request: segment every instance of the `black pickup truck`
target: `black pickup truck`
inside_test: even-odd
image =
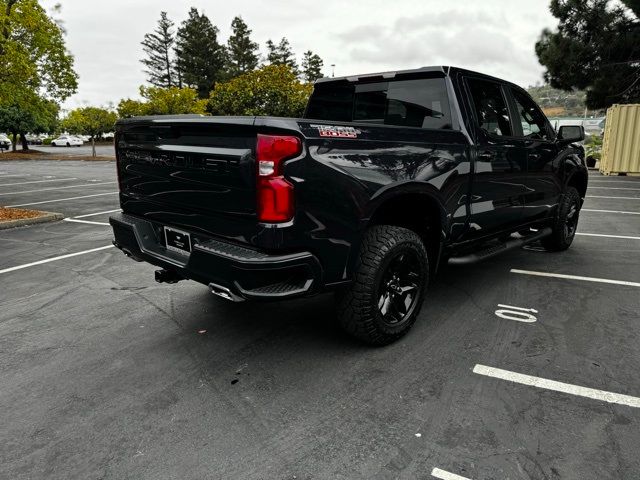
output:
[[[467,264],[537,240],[549,251],[566,250],[572,243],[589,178],[580,141],[585,137],[581,127],[561,127],[556,135],[542,111],[522,88],[506,81],[454,67],[429,67],[414,70],[318,80],[303,118],[174,116],[138,117],[117,122],[115,141],[122,213],[111,217],[116,246],[132,259],[157,265],[156,281],[171,283],[188,278],[209,286],[213,293],[232,301],[286,299],[335,290],[339,322],[348,333],[370,344],[383,345],[398,339],[412,327],[423,302],[429,280],[443,263]]]

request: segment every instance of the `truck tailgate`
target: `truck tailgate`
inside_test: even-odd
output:
[[[168,118],[142,118],[119,122],[116,132],[116,148],[122,207],[125,212],[158,222],[208,234],[228,237],[244,243],[248,242],[256,228],[256,208],[254,152],[257,134],[253,117],[229,117],[217,119],[209,117],[201,122],[196,118]]]

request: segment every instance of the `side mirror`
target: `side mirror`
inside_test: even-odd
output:
[[[566,144],[578,142],[585,140],[585,134],[583,126],[571,126],[565,125],[560,127],[558,131],[557,140],[561,142]]]

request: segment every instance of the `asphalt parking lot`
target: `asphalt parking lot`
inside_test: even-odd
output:
[[[185,281],[172,286],[155,284],[152,266],[133,262],[112,247],[107,212],[118,210],[114,162],[15,162],[0,162],[0,204],[65,213],[66,221],[0,231],[0,453],[2,478],[288,479],[640,479],[640,178],[591,175],[588,195],[580,221],[579,233],[569,251],[553,255],[530,247],[473,266],[444,268],[432,285],[419,319],[409,336],[388,347],[374,349],[352,342],[331,323],[334,309],[331,296],[274,304],[232,304],[210,294],[205,286]]]

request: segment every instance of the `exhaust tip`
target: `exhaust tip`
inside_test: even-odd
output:
[[[229,288],[225,287],[212,283],[210,283],[209,286],[213,294],[225,299],[237,303],[242,302],[246,299],[232,292]]]

